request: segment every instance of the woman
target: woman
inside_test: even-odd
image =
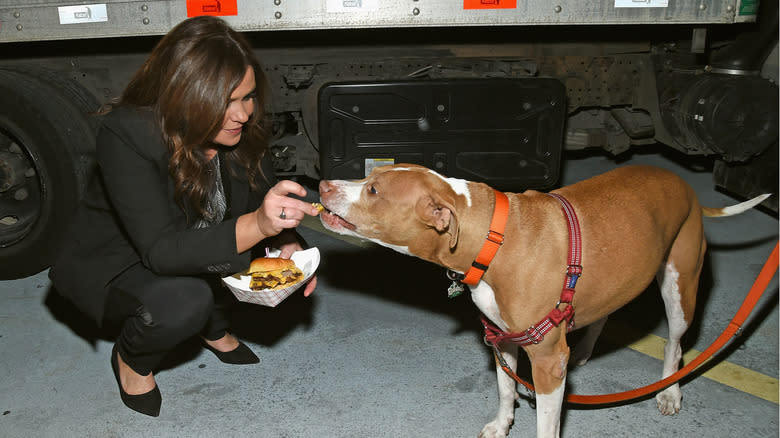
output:
[[[63,247],[49,274],[56,288],[99,324],[118,322],[121,328],[110,360],[124,403],[133,410],[157,417],[162,399],[152,373],[168,350],[197,334],[222,362],[237,364],[257,363],[260,359],[231,333],[225,313],[226,294],[219,277],[248,268],[255,247],[275,246],[286,259],[302,246],[294,229],[306,214],[317,215],[313,205],[286,195],[306,196],[304,188],[291,181],[275,181],[262,122],[265,77],[246,40],[223,21],[213,17],[197,17],[178,24],[158,44],[130,82],[118,102],[105,115],[97,139],[96,159],[100,170],[76,214]],[[304,295],[309,296],[316,286],[316,277],[305,288]]]

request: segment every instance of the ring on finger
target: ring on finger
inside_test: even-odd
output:
[[[279,215],[279,218],[284,220],[286,217],[285,208],[283,207],[282,206],[281,211]]]

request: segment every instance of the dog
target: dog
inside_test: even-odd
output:
[[[530,360],[536,394],[537,437],[559,437],[560,417],[570,352],[565,336],[569,328],[591,327],[572,353],[579,365],[587,361],[607,316],[638,296],[656,279],[659,283],[669,327],[662,374],[663,379],[677,371],[681,357],[680,339],[691,324],[706,247],[702,217],[729,216],[747,211],[771,195],[767,194],[733,206],[716,209],[701,207],[693,188],[672,172],[649,166],[625,166],[551,192],[558,197],[536,191],[501,194],[486,184],[446,177],[424,167],[408,163],[375,168],[364,180],[322,180],[319,185],[320,199],[326,210],[320,215],[324,228],[337,233],[355,236],[450,269],[460,279],[476,265],[481,276],[470,288],[472,300],[491,323],[506,333],[526,333],[555,309],[574,318],[550,327],[541,340],[521,345]],[[480,438],[506,437],[514,419],[514,403],[518,397],[515,382],[497,363],[499,402],[496,418],[481,429]],[[582,275],[572,299],[562,302],[561,280],[570,262],[573,241],[563,202],[569,205],[577,219]],[[506,195],[507,215],[501,243],[487,267],[474,262],[490,233],[495,206]],[[657,407],[663,415],[675,415],[681,408],[681,391],[677,383],[656,394]],[[512,371],[517,367],[518,343],[501,341],[499,352]]]

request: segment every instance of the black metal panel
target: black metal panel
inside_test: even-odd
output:
[[[359,179],[365,177],[373,166],[390,162],[422,164],[447,176],[484,182],[498,189],[519,191],[531,188],[548,188],[557,181],[559,174],[565,116],[565,89],[557,79],[529,78],[516,79],[490,78],[444,80],[332,83],[321,87],[318,100],[321,173],[323,179]]]

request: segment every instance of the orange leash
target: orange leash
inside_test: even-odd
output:
[[[611,404],[636,399],[660,391],[682,379],[708,360],[741,330],[742,325],[750,314],[765,291],[778,268],[778,243],[774,248],[737,313],[723,332],[710,346],[693,360],[675,373],[666,378],[649,385],[635,389],[618,393],[599,395],[585,395],[570,394],[565,398],[568,403],[594,405],[603,404]],[[532,384],[525,381],[516,375],[509,367],[500,355],[495,347],[494,354],[497,362],[506,373],[533,393],[534,389]]]

